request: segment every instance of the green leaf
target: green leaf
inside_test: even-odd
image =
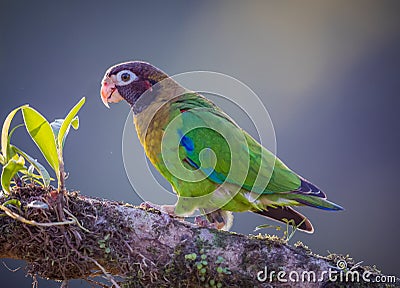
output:
[[[17,199],[11,199],[7,201],[2,204],[3,206],[12,205],[18,208],[19,210],[21,207],[21,202]]]
[[[54,121],[50,123],[50,125],[53,131],[53,133],[55,137],[56,145],[57,143],[57,138],[62,124],[64,120],[65,119],[55,119]]]
[[[52,129],[55,136],[57,147],[57,149],[59,149],[58,138],[59,133],[61,128],[64,121],[64,119],[55,119],[54,121],[50,123]],[[71,125],[75,130],[77,130],[79,126],[79,117],[77,116],[72,120]],[[62,142],[62,147],[64,146],[65,140],[69,132],[70,128],[71,127],[68,127],[64,135]]]
[[[11,157],[9,157],[8,152],[9,135],[8,133],[10,126],[11,122],[18,110],[19,110],[29,106],[28,105],[24,105],[15,109],[9,113],[5,120],[3,124],[1,136],[1,150],[4,160],[5,163],[8,162]]]
[[[10,193],[10,189],[11,181],[17,172],[23,169],[24,167],[25,162],[23,157],[21,156],[15,155],[3,168],[1,176],[1,182],[2,188],[5,192]]]
[[[8,156],[10,160],[15,154],[16,154],[14,150],[11,147],[10,143],[12,136],[16,130],[20,127],[25,126],[22,124],[20,124],[18,125],[11,130],[8,137],[7,150]]]
[[[30,174],[27,169],[24,169],[20,170],[20,173],[25,174],[21,176],[21,179],[25,181],[27,179],[28,179],[37,183],[41,186],[44,186],[43,180],[42,176],[34,173]],[[51,178],[50,177],[51,181],[55,179]],[[39,181],[40,180],[42,181]]]
[[[77,114],[84,104],[85,102],[85,97],[83,97],[70,111],[64,120],[61,126],[57,137],[57,141],[58,147],[63,147],[63,142],[65,137],[68,132],[71,125],[72,123],[73,129],[77,129],[79,125],[79,121],[76,117]]]
[[[3,165],[5,164],[5,159],[1,153],[0,154],[0,164]]]
[[[197,258],[197,254],[195,253],[190,253],[192,254],[187,254],[185,255],[185,259],[190,260],[195,260]]]
[[[17,153],[21,155],[37,170],[40,174],[43,181],[45,187],[48,187],[50,183],[51,179],[51,178],[48,172],[42,164],[41,164],[35,159],[30,156],[26,153],[20,149],[13,145],[11,145],[11,149],[15,151],[15,153]]]
[[[55,172],[59,179],[59,163],[56,145],[54,134],[50,125],[48,121],[38,112],[34,109],[29,107],[22,108],[22,112],[26,128],[29,134],[42,153],[46,160]]]
[[[255,232],[262,229],[270,228],[274,228],[276,226],[268,224],[262,224],[264,225],[260,225],[255,228],[254,231]]]
[[[79,123],[79,117],[78,116],[74,117],[74,118],[71,123],[71,127],[72,126],[74,130],[76,130],[80,127],[79,126],[80,121]]]
[[[33,174],[35,167],[31,164],[28,168],[27,173],[31,175],[32,174]]]

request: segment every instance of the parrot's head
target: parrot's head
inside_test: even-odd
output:
[[[162,71],[148,63],[139,61],[133,61],[131,62],[124,62],[111,67],[107,70],[101,84],[101,97],[105,106],[109,107],[108,103],[117,103],[125,99],[132,107],[142,94],[147,90],[152,88],[152,86],[168,77],[169,76]]]

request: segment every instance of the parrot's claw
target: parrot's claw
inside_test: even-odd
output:
[[[154,209],[160,211],[161,211],[161,206],[159,205],[154,204],[150,202],[144,201],[146,202],[141,203],[139,206],[140,208],[148,210],[149,209]]]
[[[207,220],[207,219],[201,216],[196,216],[194,219],[194,223],[200,227],[208,228],[213,229],[220,229],[217,224],[218,223],[212,223]]]
[[[150,202],[147,201],[142,203],[138,206],[144,209],[154,209],[159,211],[170,216],[171,217],[181,220],[185,219],[184,218],[175,214],[174,209],[175,211],[175,205],[160,205],[154,204]]]

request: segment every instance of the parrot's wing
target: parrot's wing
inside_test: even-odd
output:
[[[251,160],[252,164],[249,172],[253,177],[259,173],[259,177],[270,177],[266,189],[258,188],[257,190],[257,185],[253,185],[253,192],[264,194],[282,192],[288,192],[326,198],[326,195],[317,187],[291,170],[277,157],[261,145],[253,138],[245,132],[242,133],[245,133],[251,156]],[[272,173],[268,171],[273,167]]]
[[[276,156],[262,146],[253,138],[241,128],[221,110],[211,102],[197,94],[188,94],[181,100],[173,104],[180,111],[182,129],[178,132],[182,138],[180,144],[185,149],[181,149],[182,158],[194,168],[205,172],[210,180],[220,184],[226,181],[239,186],[249,191],[261,194],[267,194],[291,192],[314,194],[313,196],[326,197],[323,193],[313,185],[301,178],[280,161]]]
[[[209,180],[218,184],[227,183],[235,185],[239,188],[269,197],[279,196],[272,205],[289,203],[314,207],[329,210],[344,210],[341,206],[326,200],[326,195],[315,186],[292,171],[273,154],[262,146],[258,142],[242,129],[220,109],[208,100],[197,94],[193,93],[184,96],[182,100],[174,103],[174,110],[178,111],[180,127],[177,132],[180,139],[179,157],[191,167],[206,175]]]

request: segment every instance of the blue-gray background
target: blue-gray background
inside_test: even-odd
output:
[[[386,273],[398,275],[398,237],[399,167],[399,122],[398,118],[400,89],[400,22],[398,1],[278,1],[261,2],[173,1],[55,1],[2,1],[0,5],[0,116],[2,122],[9,111],[19,105],[28,103],[51,119],[62,117],[83,96],[87,96],[87,102],[80,114],[81,128],[70,135],[65,150],[65,162],[70,175],[67,184],[68,188],[81,190],[83,194],[139,204],[141,200],[136,196],[125,174],[121,152],[122,129],[130,107],[120,104],[107,111],[99,99],[99,83],[106,68],[121,61],[141,59],[152,63],[170,74],[196,70],[210,70],[228,74],[246,83],[258,94],[269,111],[276,130],[278,155],[289,166],[321,187],[332,200],[344,206],[347,210],[338,214],[312,209],[302,209],[314,223],[316,232],[311,235],[297,232],[293,241],[302,240],[315,251],[325,255],[327,251],[348,254],[367,264],[375,264]],[[23,269],[13,274],[0,264],[1,287],[30,287],[31,279],[25,278]],[[250,234],[255,226],[266,223],[263,218],[246,213],[237,215],[233,231]],[[21,128],[12,141],[39,158],[39,153],[27,137]],[[58,283],[40,280],[40,287],[58,287]],[[22,264],[4,260],[12,269]],[[73,281],[73,287],[87,287],[83,282]]]

